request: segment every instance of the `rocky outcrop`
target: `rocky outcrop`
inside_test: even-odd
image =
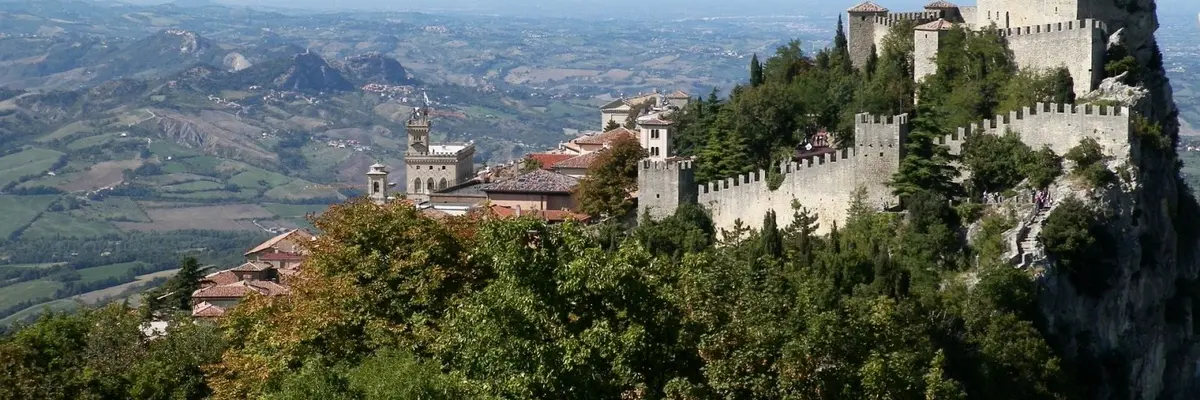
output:
[[[343,69],[347,78],[359,85],[372,84],[395,85],[412,85],[417,83],[416,79],[402,66],[400,62],[392,58],[384,56],[378,53],[372,53],[349,58],[344,62]]]
[[[1200,245],[1187,224],[1200,224],[1197,220],[1184,220],[1194,208],[1190,194],[1181,190],[1174,150],[1155,145],[1133,134],[1128,154],[1120,154],[1109,167],[1120,167],[1121,183],[1098,189],[1074,189],[1056,196],[1072,195],[1087,199],[1110,216],[1107,232],[1114,244],[1111,271],[1103,271],[1107,289],[1098,294],[1085,294],[1063,273],[1051,271],[1040,278],[1039,306],[1045,319],[1044,330],[1069,367],[1084,377],[1085,397],[1103,399],[1200,399],[1200,379],[1197,368],[1200,353],[1193,326],[1193,293],[1199,271],[1195,252]],[[1097,0],[1092,6],[1096,16],[1106,21],[1113,32],[1120,31],[1119,40],[1144,69],[1142,81],[1134,88],[1112,79],[1094,97],[1130,104],[1137,113],[1162,126],[1163,133],[1175,141],[1178,131],[1177,113],[1154,34],[1158,26],[1154,0]]]

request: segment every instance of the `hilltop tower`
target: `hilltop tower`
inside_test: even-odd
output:
[[[366,173],[368,180],[368,185],[367,189],[368,197],[373,202],[378,205],[382,205],[386,203],[388,199],[388,173],[384,165],[376,163],[370,166],[370,170]]]
[[[697,202],[698,188],[695,182],[691,159],[675,157],[670,143],[675,122],[660,118],[657,114],[638,119],[640,143],[650,155],[640,163],[638,177],[638,216],[649,214],[652,219],[657,220],[673,215],[680,204]]]
[[[940,19],[916,27],[914,35],[914,78],[916,82],[921,82],[924,78],[937,72],[936,60],[940,44],[946,33],[952,28],[953,24],[945,19]]]
[[[430,122],[428,104],[414,108],[406,124],[408,139],[408,145],[407,154],[422,155],[428,154],[429,148],[429,142]]]
[[[848,21],[849,28],[848,49],[852,63],[855,68],[862,68],[875,50],[876,36],[875,28],[876,22],[876,17],[886,17],[889,10],[872,2],[866,1],[848,10],[849,17]]]
[[[431,123],[429,102],[427,97],[422,105],[414,109],[407,123],[408,147],[405,157],[407,186],[406,194],[409,199],[418,200],[427,200],[429,194],[452,187],[474,178],[474,161],[475,147],[473,143],[446,143],[432,144],[430,137]]]
[[[656,115],[641,118],[636,122],[638,123],[640,144],[647,151],[650,160],[661,161],[668,159],[673,155],[673,150],[671,146],[671,136],[673,135],[674,123],[673,121],[661,119]]]

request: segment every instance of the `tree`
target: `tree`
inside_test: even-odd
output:
[[[623,126],[615,120],[610,119],[604,128],[605,132],[620,128]]]
[[[764,218],[763,227],[759,234],[759,256],[774,259],[779,259],[783,254],[783,241],[781,233],[777,226],[776,218],[776,214],[773,210],[769,210]]]
[[[191,294],[200,288],[200,281],[203,277],[199,263],[194,257],[188,257],[183,260],[180,265],[180,269],[172,279],[168,282],[167,287],[171,295],[172,302],[171,306],[177,310],[190,312],[191,308]]]
[[[578,188],[581,211],[594,216],[622,216],[632,204],[629,196],[631,192],[637,189],[637,181],[639,162],[646,157],[647,153],[636,139],[629,137],[622,137],[610,143],[610,147],[599,155],[585,177],[581,181]]]
[[[542,162],[535,158],[531,157],[527,157],[522,160],[519,171],[524,174],[543,168]],[[612,121],[609,122],[612,123]]]
[[[758,59],[757,54],[754,54],[750,62],[750,85],[753,87],[758,87],[764,83],[763,68]]]
[[[946,146],[937,143],[936,138],[945,134],[935,122],[938,118],[935,110],[923,107],[923,112],[912,122],[912,130],[905,145],[905,155],[901,160],[898,171],[889,184],[893,189],[893,193],[903,199],[922,191],[928,191],[950,199],[962,194],[962,188],[954,181],[960,172],[951,164],[954,159]]]

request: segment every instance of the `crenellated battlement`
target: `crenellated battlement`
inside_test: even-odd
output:
[[[921,12],[913,12],[893,13],[885,15],[878,15],[874,17],[874,24],[890,28],[904,21],[913,21],[919,24],[930,22],[938,19],[942,17],[942,12],[938,11],[925,11]]]
[[[981,132],[1001,135],[1010,130],[1021,136],[1023,142],[1033,147],[1049,146],[1058,154],[1064,154],[1084,137],[1093,137],[1114,151],[1118,148],[1124,147],[1129,135],[1130,114],[1127,108],[1118,106],[1101,106],[1086,104],[1036,103],[1034,107],[1027,107],[964,127],[960,127],[953,133],[940,138],[939,143],[947,145],[955,155],[960,151],[967,135],[973,132]]]
[[[903,114],[892,116],[887,116],[873,115],[869,113],[860,113],[856,115],[856,124],[877,125],[902,125],[908,123],[908,114]]]
[[[692,170],[694,161],[690,159],[670,160],[655,160],[645,159],[641,161],[641,169],[646,170],[674,171],[679,170]]]
[[[1081,30],[1090,30],[1107,31],[1107,25],[1102,21],[1091,19],[1070,21],[1048,24],[998,29],[997,32],[1000,36],[1007,37],[1012,37],[1026,35],[1033,35]]]

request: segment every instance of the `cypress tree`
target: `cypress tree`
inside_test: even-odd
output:
[[[774,210],[769,210],[764,218],[763,227],[759,238],[760,242],[760,249],[759,256],[775,259],[782,257],[782,236],[778,228],[776,220],[776,214]]]
[[[757,57],[757,54],[753,54],[750,64],[750,82],[752,87],[757,87],[764,83],[763,68]]]

